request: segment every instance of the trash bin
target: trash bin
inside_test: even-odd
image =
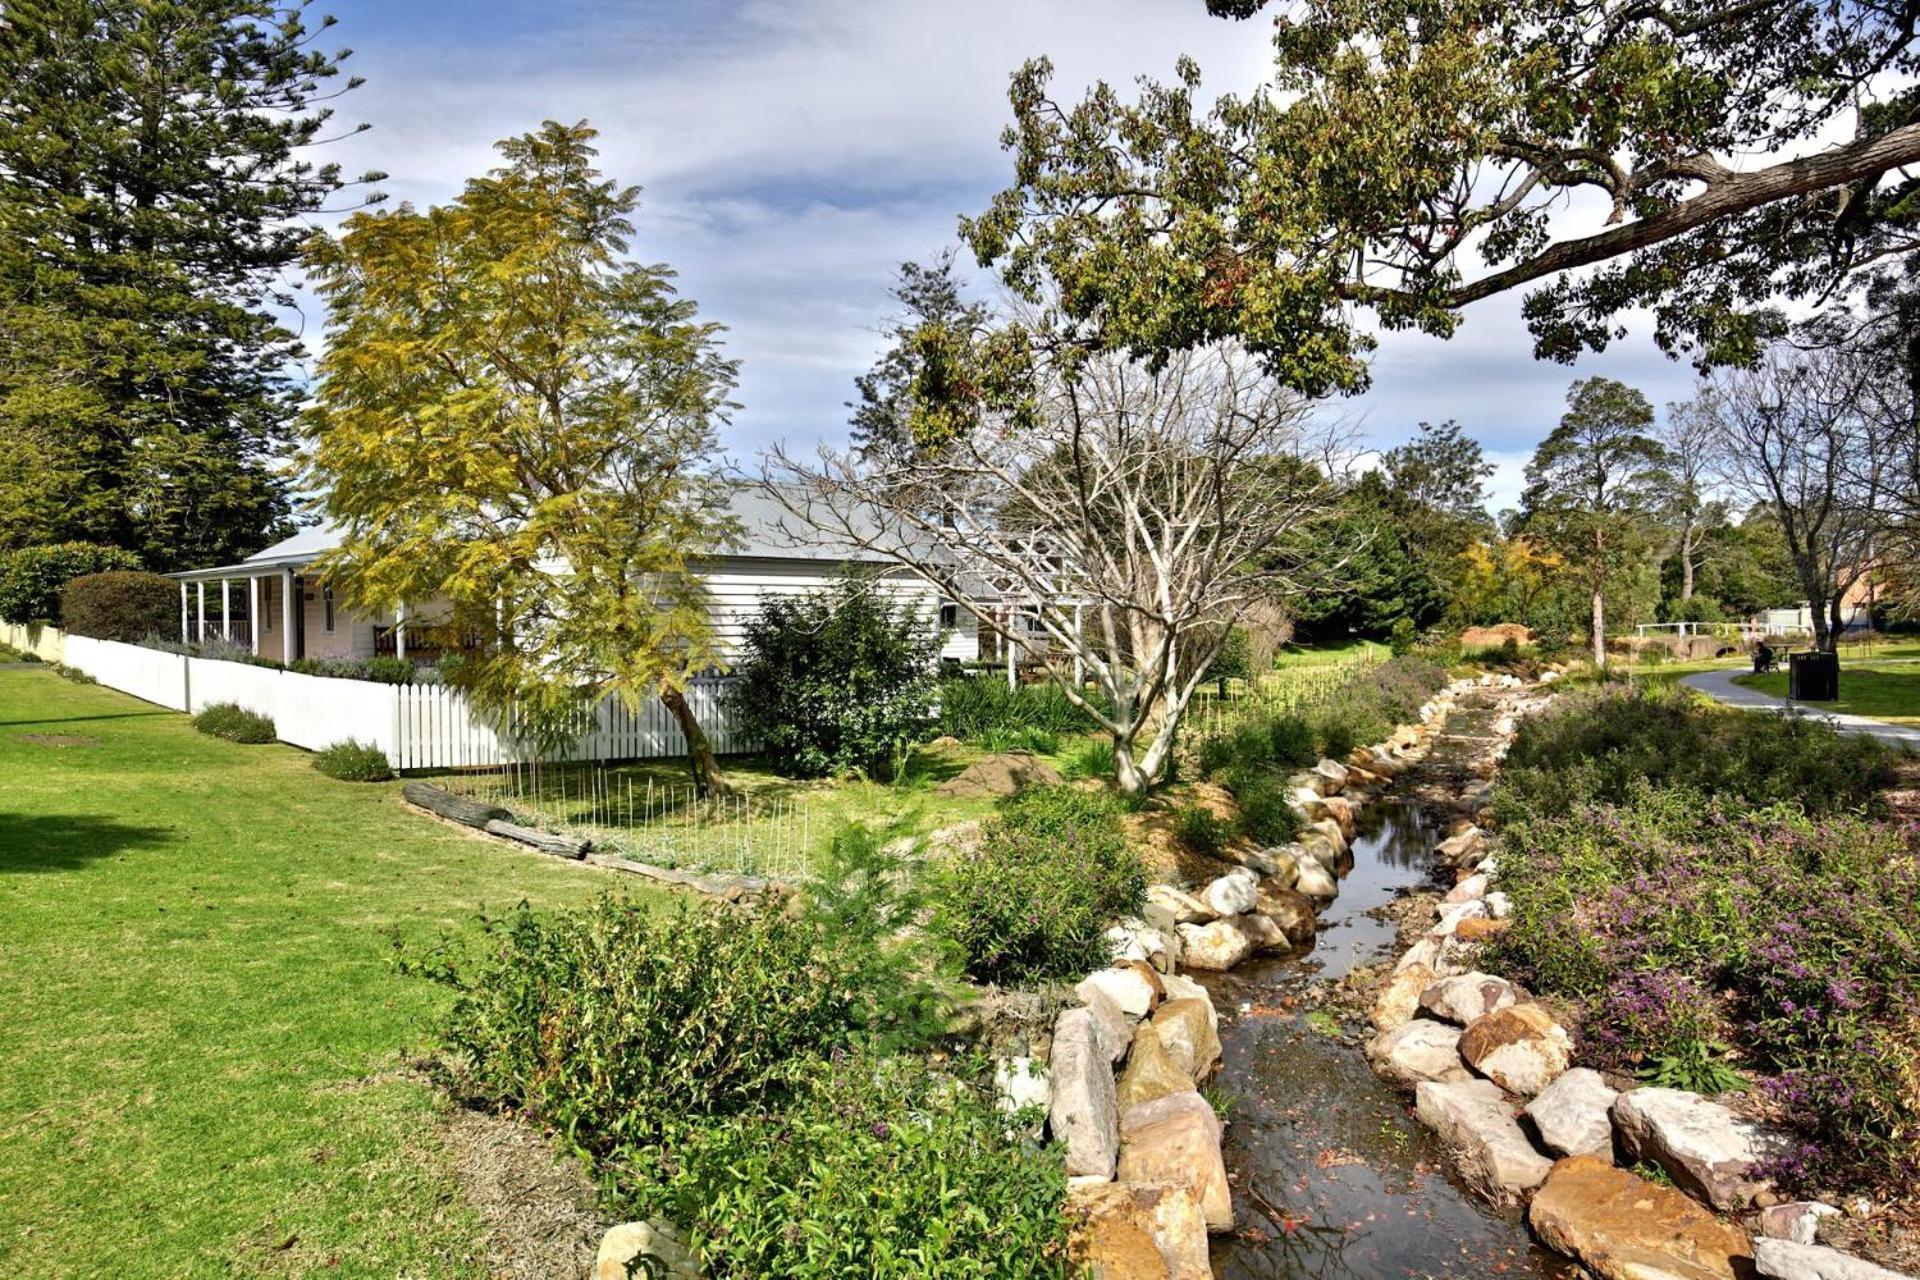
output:
[[[1789,655],[1789,696],[1795,701],[1834,701],[1838,699],[1838,657],[1831,653],[1811,651]]]

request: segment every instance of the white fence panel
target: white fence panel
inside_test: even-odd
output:
[[[276,669],[229,661],[189,658],[187,662],[187,675],[190,703],[188,710],[196,713],[213,704],[233,703],[278,721],[283,697],[283,672]]]
[[[349,739],[380,748],[392,761],[398,753],[398,687],[366,681],[311,676],[282,671],[279,708],[274,718],[279,739],[315,751]]]
[[[65,660],[64,634],[54,627],[37,624],[16,624],[0,622],[0,642],[16,650],[31,654],[45,662],[62,664]]]
[[[410,685],[398,688],[397,750],[390,757],[400,769],[455,768],[507,763],[516,756],[504,736],[471,708],[462,693],[442,686]]]
[[[135,645],[70,635],[65,642],[66,664],[86,673],[101,683],[144,700],[178,711],[187,711],[187,658]]]

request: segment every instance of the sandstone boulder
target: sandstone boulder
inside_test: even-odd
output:
[[[1457,1081],[1470,1079],[1470,1075],[1460,1059],[1458,1048],[1461,1033],[1459,1028],[1426,1019],[1413,1019],[1391,1030],[1379,1032],[1368,1044],[1365,1054],[1377,1074],[1403,1087],[1411,1088],[1424,1081]]]
[[[1474,1071],[1514,1094],[1530,1097],[1540,1092],[1569,1066],[1572,1039],[1542,1006],[1528,1002],[1493,1011],[1470,1023],[1460,1039],[1460,1054]]]
[[[1075,993],[1084,1001],[1090,991],[1097,990],[1103,993],[1130,1017],[1136,1020],[1148,1016],[1164,993],[1163,980],[1150,967],[1143,964],[1127,962],[1094,972],[1075,986]]]
[[[1056,1022],[1050,1065],[1052,1088],[1049,1117],[1054,1138],[1064,1146],[1067,1174],[1112,1178],[1119,1136],[1117,1102],[1110,1058],[1099,1044],[1089,1011],[1082,1008],[1063,1011]]]
[[[1437,976],[1449,976],[1462,972],[1453,959],[1455,950],[1453,938],[1445,935],[1427,934],[1420,938],[1402,954],[1395,966],[1395,972],[1419,965],[1424,967]]]
[[[1089,1271],[1094,1280],[1211,1280],[1206,1226],[1197,1197],[1185,1187],[1151,1187],[1104,1183],[1068,1187],[1067,1208],[1070,1226],[1069,1255],[1073,1262]]]
[[[1273,919],[1258,911],[1251,911],[1231,918],[1232,922],[1240,928],[1252,942],[1255,952],[1284,952],[1292,949],[1292,941]]]
[[[1830,1248],[1786,1240],[1763,1238],[1753,1241],[1754,1263],[1759,1275],[1777,1280],[1908,1280],[1900,1274]]]
[[[998,1059],[994,1067],[998,1110],[1011,1114],[1032,1108],[1037,1109],[1044,1115],[1051,1103],[1051,1085],[1046,1065],[1030,1056],[1022,1055]]]
[[[1528,1219],[1536,1235],[1549,1247],[1573,1257],[1602,1280],[1728,1280],[1749,1274],[1752,1252],[1745,1236],[1679,1191],[1650,1182],[1595,1157],[1576,1156],[1559,1161],[1530,1203]]]
[[[1168,1095],[1194,1089],[1194,1079],[1179,1066],[1169,1052],[1153,1022],[1142,1022],[1135,1031],[1125,1068],[1116,1086],[1116,1103],[1122,1109]]]
[[[1779,1152],[1777,1135],[1734,1116],[1728,1109],[1685,1090],[1640,1087],[1621,1094],[1610,1111],[1623,1150],[1634,1159],[1649,1161],[1664,1170],[1681,1187],[1726,1213],[1749,1207],[1769,1186],[1754,1173],[1754,1167]]]
[[[1298,876],[1293,887],[1295,891],[1309,899],[1322,903],[1329,902],[1338,896],[1338,884],[1333,875],[1315,859],[1305,858],[1298,865]]]
[[[1355,834],[1355,807],[1351,801],[1342,796],[1329,796],[1320,800],[1324,816],[1336,824],[1340,834],[1345,841],[1351,842]],[[1350,772],[1350,778],[1354,775]]]
[[[1060,785],[1062,779],[1057,770],[1030,752],[1015,751],[984,756],[975,761],[959,774],[934,788],[935,794],[956,798],[1004,798],[1031,787]]]
[[[1205,925],[1186,924],[1179,927],[1183,957],[1187,968],[1210,971],[1226,971],[1237,965],[1253,952],[1255,941],[1233,920],[1217,920]]]
[[[1416,1112],[1421,1121],[1460,1153],[1463,1173],[1502,1197],[1517,1197],[1542,1184],[1553,1164],[1534,1148],[1515,1120],[1510,1102],[1498,1086],[1486,1080],[1468,1079],[1456,1081],[1425,1081],[1416,1086]]]
[[[1816,1201],[1797,1201],[1766,1207],[1757,1214],[1757,1230],[1760,1235],[1776,1239],[1784,1239],[1803,1244],[1816,1243],[1820,1220],[1825,1217],[1836,1216],[1841,1212],[1836,1207]]]
[[[1125,1012],[1103,988],[1083,982],[1078,994],[1091,1015],[1098,1044],[1110,1062],[1118,1062],[1126,1053],[1131,1042],[1136,1018]]]
[[[1117,1165],[1119,1180],[1130,1185],[1158,1185],[1188,1189],[1197,1196],[1209,1231],[1227,1231],[1233,1227],[1232,1203],[1221,1151],[1221,1125],[1211,1106],[1195,1091],[1169,1095],[1129,1107],[1120,1120],[1124,1145]]]
[[[1204,923],[1217,917],[1219,913],[1214,911],[1198,897],[1170,885],[1156,884],[1149,886],[1147,893],[1148,903],[1166,910],[1175,924],[1194,923]]]
[[[1205,1007],[1210,1026],[1217,1034],[1218,1020],[1211,994],[1202,984],[1184,975],[1171,974],[1163,977],[1167,1000],[1192,999],[1200,1001]]]
[[[1292,947],[1304,946],[1314,939],[1317,927],[1317,918],[1312,900],[1296,889],[1280,887],[1268,882],[1258,892],[1256,905],[1259,912],[1273,921],[1285,935]]]
[[[704,1267],[686,1246],[683,1235],[669,1223],[654,1220],[623,1223],[610,1228],[602,1238],[590,1280],[628,1280],[629,1269],[637,1258],[651,1258],[657,1265],[657,1271],[649,1272],[643,1265],[631,1273],[640,1275],[661,1274],[668,1280],[695,1280],[706,1275]]]
[[[1494,1011],[1521,1003],[1524,994],[1508,980],[1479,972],[1470,972],[1436,981],[1418,994],[1417,1005],[1419,1012],[1463,1027]]]
[[[1414,964],[1387,975],[1377,988],[1370,1019],[1377,1031],[1390,1031],[1410,1021],[1416,1013],[1422,993],[1435,983],[1437,975],[1424,964]]]
[[[1457,883],[1441,900],[1446,904],[1459,904],[1483,898],[1488,890],[1488,877],[1482,874],[1476,873]]]
[[[1347,786],[1349,779],[1349,772],[1347,767],[1332,759],[1322,759],[1310,770],[1311,784],[1322,796],[1337,794]]]
[[[1458,903],[1442,904],[1437,920],[1431,932],[1450,936],[1455,935],[1463,924],[1470,921],[1488,919],[1485,903],[1479,899]]]
[[[1151,1021],[1161,1043],[1172,1060],[1192,1082],[1206,1078],[1220,1061],[1222,1049],[1210,1001],[1186,998],[1168,1000],[1161,1005]]]
[[[1216,918],[1238,915],[1253,909],[1256,903],[1257,880],[1249,874],[1233,873],[1218,878],[1204,887],[1199,896]]]
[[[1513,925],[1511,917],[1501,918],[1469,918],[1460,920],[1454,930],[1454,936],[1463,943],[1481,942],[1505,932]]]
[[[1525,1112],[1546,1151],[1559,1156],[1593,1156],[1612,1161],[1613,1145],[1611,1108],[1619,1093],[1606,1084],[1599,1072],[1586,1068],[1572,1068],[1559,1076],[1526,1105]]]

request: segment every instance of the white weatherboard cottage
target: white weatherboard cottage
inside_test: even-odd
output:
[[[181,637],[184,642],[218,637],[249,648],[258,656],[283,662],[301,658],[368,658],[380,655],[409,656],[408,618],[420,627],[434,620],[435,602],[419,601],[367,617],[346,611],[312,563],[339,543],[339,534],[331,525],[309,527],[239,563],[175,573],[181,584]],[[982,656],[977,623],[967,611],[941,599],[935,589],[871,553],[850,546],[841,551],[797,544],[779,529],[781,510],[763,491],[745,487],[734,490],[730,508],[744,535],[739,545],[695,560],[712,598],[713,620],[723,654],[737,655],[745,626],[767,598],[819,590],[848,570],[875,573],[942,630],[944,658],[969,662]]]

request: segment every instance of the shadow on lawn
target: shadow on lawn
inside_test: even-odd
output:
[[[0,728],[117,720],[172,715],[176,713],[157,709],[152,711],[76,716],[52,718],[42,717],[8,721],[0,721]]]
[[[157,847],[169,841],[171,833],[162,828],[130,825],[110,817],[90,815],[23,815],[0,812],[0,874],[72,870],[96,859],[127,851]]]

